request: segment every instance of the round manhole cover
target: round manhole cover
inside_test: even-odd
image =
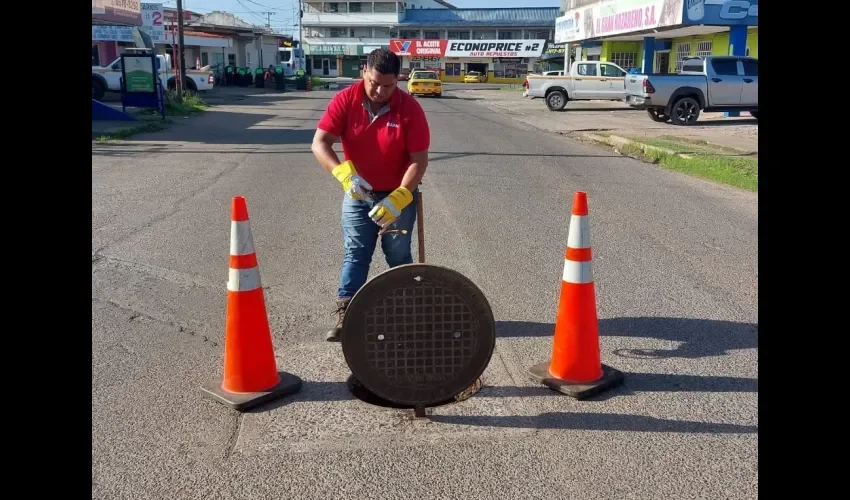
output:
[[[370,280],[354,296],[348,306],[342,328],[342,347],[345,358],[353,374],[362,385],[375,394],[391,402],[413,406],[431,406],[456,396],[471,386],[482,375],[490,361],[495,345],[495,321],[489,303],[481,290],[465,276],[448,268],[426,264],[409,264],[389,269]]]

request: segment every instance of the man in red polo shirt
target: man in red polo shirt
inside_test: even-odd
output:
[[[349,300],[366,281],[380,230],[386,228],[406,230],[406,234],[393,233],[381,235],[381,247],[389,267],[412,263],[411,244],[413,226],[416,218],[416,192],[427,167],[430,132],[425,114],[419,103],[407,93],[396,89],[401,62],[397,55],[385,49],[377,49],[369,54],[363,80],[335,95],[318,124],[311,148],[320,165],[340,182],[345,193],[342,203],[342,232],[345,253],[337,295],[336,324],[327,334],[326,341],[338,341],[342,323]],[[341,139],[345,159],[342,163],[332,148],[337,138]]]

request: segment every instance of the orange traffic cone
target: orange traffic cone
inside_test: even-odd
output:
[[[202,388],[204,394],[234,409],[242,411],[271,400],[297,392],[302,386],[302,380],[294,375],[277,370],[271,335],[246,203],[244,197],[239,196],[232,199],[232,210],[229,279],[227,283],[227,301],[223,381],[205,384]]]
[[[622,372],[601,363],[597,311],[591,264],[590,232],[588,218],[587,197],[585,192],[575,192],[571,218],[554,337],[551,361],[533,366],[529,369],[532,376],[552,389],[577,398],[583,399],[620,384],[624,378]]]

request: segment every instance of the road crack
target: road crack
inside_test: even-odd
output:
[[[171,208],[165,212],[159,215],[154,217],[144,224],[137,228],[111,242],[106,244],[95,251],[93,255],[97,256],[102,255],[103,251],[111,247],[127,240],[142,231],[149,228],[182,210],[182,205],[195,197],[199,194],[215,186],[220,180],[240,167],[248,159],[249,155],[247,152],[242,158],[237,161],[231,166],[223,170],[201,186],[191,191],[186,195],[173,202]]]

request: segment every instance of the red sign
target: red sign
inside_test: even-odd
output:
[[[442,57],[445,53],[448,42],[447,40],[413,40],[391,39],[389,46],[390,50],[400,56],[423,56]]]

